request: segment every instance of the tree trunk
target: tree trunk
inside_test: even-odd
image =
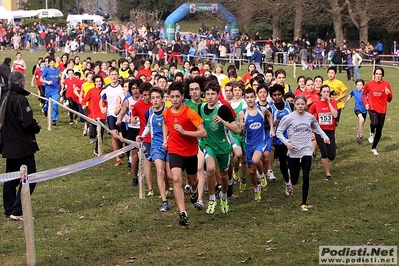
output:
[[[297,38],[302,38],[302,32],[303,16],[304,16],[303,12],[303,8],[302,1],[300,0],[301,1],[297,1],[297,4],[295,8],[295,12],[294,31],[294,38],[299,37]]]
[[[281,27],[280,14],[276,13],[277,14],[273,14],[272,20],[273,30],[273,39],[280,37],[281,39]]]
[[[367,22],[365,25],[360,25],[359,32],[359,44],[363,41],[365,43],[369,42],[368,41],[368,32],[369,26]]]
[[[342,9],[339,5],[338,0],[331,0],[331,11],[333,22],[334,29],[336,40],[336,45],[340,47],[342,46],[344,38],[343,36],[342,21],[342,15],[341,13]]]

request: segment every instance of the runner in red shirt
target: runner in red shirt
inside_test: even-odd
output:
[[[103,88],[104,81],[100,75],[94,75],[93,79],[95,83],[95,87],[88,91],[85,97],[83,98],[81,103],[82,109],[86,109],[86,103],[88,103],[88,117],[97,120],[98,117],[102,123],[105,123],[106,113],[102,113],[100,107],[99,103],[101,99],[100,93]],[[89,128],[90,138],[94,139],[97,135],[97,130],[95,124],[89,123]],[[98,142],[97,140],[94,152],[95,155],[98,155]],[[104,132],[104,128],[101,128],[101,138],[103,139]]]
[[[321,155],[321,161],[326,174],[325,180],[327,181],[331,180],[331,176],[329,166],[329,160],[331,161],[335,159],[336,155],[336,144],[335,139],[336,121],[335,119],[338,115],[338,110],[337,105],[335,100],[330,98],[330,87],[327,85],[321,85],[321,96],[320,100],[314,103],[310,107],[309,112],[314,115],[316,119],[319,123],[321,128],[326,134],[330,140],[330,144],[325,143],[323,138],[316,134],[316,139]]]
[[[384,68],[377,66],[374,71],[374,80],[368,82],[364,87],[362,95],[365,106],[368,111],[370,119],[370,136],[368,139],[372,144],[371,150],[375,156],[380,154],[376,151],[376,147],[382,135],[382,130],[384,125],[387,108],[387,103],[392,101],[393,95],[391,86],[389,82],[383,80],[384,74]]]
[[[74,69],[68,69],[66,75],[67,73],[67,77],[63,82],[64,89],[66,92],[65,94],[67,101],[68,99],[69,107],[70,108],[78,112],[79,112],[78,104],[79,100],[79,96],[75,94],[75,89],[79,82],[78,78],[74,77]],[[77,122],[77,115],[71,112],[69,113],[70,119],[70,125],[74,125],[74,119],[76,124]]]
[[[146,119],[145,114],[152,106],[149,90],[153,87],[150,83],[142,83],[139,87],[140,94],[142,95],[142,99],[137,102],[133,107],[131,117],[136,117],[139,121],[140,126],[139,135],[141,136],[147,123]],[[152,161],[150,160],[151,140],[151,134],[148,134],[143,140],[143,144],[146,150],[144,151],[146,158],[145,175],[148,188],[151,193],[153,191],[152,182],[152,170],[151,172]],[[148,196],[152,196],[150,193]]]

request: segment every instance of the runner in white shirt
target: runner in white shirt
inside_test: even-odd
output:
[[[111,83],[108,85],[106,85],[100,94],[101,96],[100,105],[102,113],[107,113],[107,119],[108,125],[111,131],[117,135],[120,131],[120,127],[116,125],[118,113],[114,112],[116,111],[117,102],[119,101],[119,105],[124,98],[124,94],[122,86],[119,84],[118,79],[119,74],[117,68],[111,68],[110,71],[109,76],[111,79]],[[112,146],[114,151],[119,149],[118,139],[112,135]],[[120,159],[118,156],[116,159],[115,166],[120,166]],[[105,102],[108,104],[106,108]]]

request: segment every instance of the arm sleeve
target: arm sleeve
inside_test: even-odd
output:
[[[192,109],[188,108],[187,113],[188,118],[189,118],[194,125],[196,127],[197,127],[203,123],[203,121],[201,117],[194,111]],[[165,118],[165,115],[164,116]]]
[[[142,138],[145,138],[147,136],[151,129],[150,125],[149,116],[149,112],[148,109],[145,113],[146,124],[144,130],[142,134],[141,133]]]
[[[319,124],[313,116],[311,123],[311,127],[313,132],[316,134],[320,135],[320,137],[324,139],[328,139],[328,137],[322,129],[321,129]]]
[[[219,107],[218,114],[222,119],[230,123],[234,121],[235,121],[235,119],[232,114],[230,110],[227,106],[223,105]]]
[[[289,141],[289,139],[285,138],[284,134],[283,134],[284,132],[288,127],[290,123],[290,119],[286,116],[284,116],[281,120],[277,129],[276,135],[278,139],[279,139],[286,145]]]
[[[27,100],[28,99],[22,98],[20,99],[19,99],[15,102],[14,111],[16,115],[17,121],[18,119],[21,123],[22,127],[26,129],[29,132],[34,133],[36,134],[40,132],[40,128],[38,126],[36,121],[33,117],[33,113],[31,108]]]

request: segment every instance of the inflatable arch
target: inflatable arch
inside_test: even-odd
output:
[[[185,3],[178,8],[171,14],[166,18],[164,26],[164,36],[171,42],[175,37],[175,24],[182,19],[188,14],[191,14],[203,12],[211,13],[220,15],[225,21],[229,24],[230,34],[234,35],[239,33],[238,23],[236,17],[228,10],[222,5],[218,3]]]

